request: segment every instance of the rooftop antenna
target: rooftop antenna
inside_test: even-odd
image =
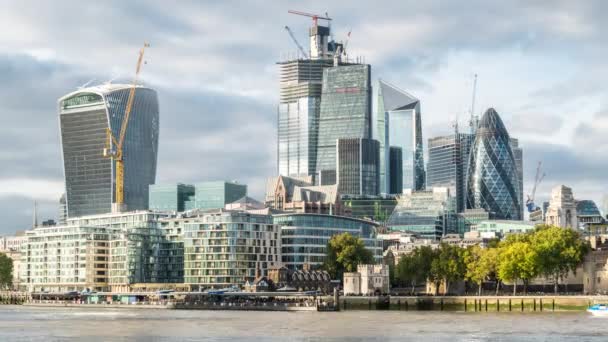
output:
[[[470,121],[469,123],[471,131],[471,135],[475,133],[478,125],[478,119],[476,115],[475,114],[475,102],[476,98],[477,78],[478,74],[474,74],[474,78],[472,95],[472,99],[470,111]]]

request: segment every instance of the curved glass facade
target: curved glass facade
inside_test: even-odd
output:
[[[469,166],[467,181],[467,208],[472,209],[481,208],[487,210],[495,219],[521,220],[523,216],[523,206],[519,178],[519,172],[515,156],[512,149],[509,135],[500,117],[494,109],[490,108],[484,114],[479,124],[473,146],[470,153]]]
[[[321,265],[325,260],[327,244],[332,236],[347,232],[356,237],[360,237],[375,257],[376,262],[381,262],[382,256],[382,242],[377,239],[376,223],[368,221],[338,216],[315,214],[286,214],[273,216],[273,222],[280,227],[282,239],[282,246],[281,250],[283,264],[291,270],[302,269],[303,264],[316,265]]]
[[[106,132],[109,127],[118,138],[128,98],[130,85],[102,85],[81,90],[67,95],[59,100],[59,116],[66,188],[66,201],[68,217],[75,217],[106,213],[110,212],[114,194],[114,166],[111,160],[103,157],[102,152],[106,142]],[[148,186],[155,182],[157,160],[159,123],[159,110],[156,92],[150,88],[138,87],[136,92],[123,149],[125,168],[125,203],[128,210],[146,209],[148,204]]]

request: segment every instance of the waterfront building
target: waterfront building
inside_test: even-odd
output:
[[[278,139],[277,143],[278,163],[278,174],[286,176],[310,176],[315,174],[317,143],[323,74],[323,69],[333,66],[333,59],[308,59],[296,58],[279,62],[280,72],[280,94],[278,110]]]
[[[324,294],[333,294],[333,289],[337,286],[339,286],[339,281],[332,281],[328,272],[324,270],[314,270],[310,269],[308,264],[305,264],[302,270],[293,270],[283,266],[272,268],[268,271],[269,275],[268,278],[276,287],[279,290],[285,291],[287,289],[295,291],[318,291]]]
[[[546,215],[545,224],[566,228],[578,228],[577,209],[576,202],[572,193],[572,189],[564,185],[560,185],[552,189],[551,198],[549,205],[546,211]]]
[[[341,197],[345,210],[345,216],[351,216],[355,218],[370,220],[383,224],[387,221],[397,204],[397,200],[396,196],[392,195],[366,196],[342,195]]]
[[[377,237],[378,224],[374,222],[347,217],[330,215],[310,214],[279,214],[273,216],[273,221],[281,230],[282,259],[283,265],[292,270],[302,269],[305,264],[314,268],[322,265],[325,260],[327,245],[332,236],[344,233],[348,233],[362,239],[367,249],[369,249],[377,262],[381,262],[382,254],[382,243]]]
[[[473,134],[460,133],[457,131],[451,135],[435,137],[428,140],[428,156],[429,158],[427,166],[426,183],[427,187],[447,187],[456,199],[457,205],[457,211],[460,213],[466,209],[466,179],[468,168],[469,154],[475,138]]]
[[[425,182],[425,171],[424,164],[420,101],[410,94],[383,80],[378,80],[373,89],[374,93],[373,100],[375,120],[374,138],[380,142],[380,193],[389,193],[390,189],[397,187],[390,184],[392,178],[390,164],[390,146],[400,147],[402,151],[401,183],[403,187],[398,191],[390,193],[401,193],[402,189],[409,188],[416,190],[424,190]]]
[[[0,237],[0,252],[7,252],[12,251],[16,252],[21,250],[21,246],[27,241],[27,237],[25,235],[25,231],[18,231],[13,235]]]
[[[95,215],[69,219],[66,225],[41,227],[26,232],[27,241],[22,245],[22,267],[21,278],[23,286],[30,292],[46,291],[51,292],[82,291],[117,291],[128,292],[134,284],[149,283],[183,283],[183,275],[181,269],[183,262],[178,242],[169,240],[159,225],[159,218],[167,216],[146,211],[136,211],[123,213]]]
[[[442,236],[456,231],[456,209],[455,199],[452,197],[448,188],[434,188],[415,192],[410,189],[405,190],[402,196],[398,199],[398,203],[390,217],[386,225],[393,230],[406,231],[415,233],[424,238],[439,240]]]
[[[235,182],[219,181],[211,181],[194,184],[194,197],[189,196],[190,199],[185,202],[185,210],[200,209],[204,210],[215,209],[219,209],[224,208],[226,204],[231,203],[244,197],[247,195],[247,185],[241,184]]]
[[[389,146],[388,177],[388,194],[401,194],[403,190],[403,153],[401,147]],[[386,192],[381,189],[381,193]],[[382,186],[382,179],[381,184]]]
[[[338,190],[341,194],[356,195],[377,195],[379,192],[379,187],[380,175],[379,170],[380,166],[379,161],[379,144],[377,140],[369,139],[350,138],[346,139],[338,139],[336,150],[337,159],[336,170],[336,178],[338,186]]]
[[[80,89],[58,99],[58,107],[66,191],[67,216],[72,218],[82,216],[109,213],[115,200],[115,165],[112,159],[104,158],[102,154],[107,142],[107,130],[109,129],[115,137],[119,137],[131,85],[107,84]],[[159,110],[156,92],[149,87],[137,86],[123,148],[124,172],[124,203],[128,211],[146,209],[148,205],[148,186],[155,183],[157,160],[159,128]]]
[[[370,65],[356,64],[354,65],[340,65],[324,69],[319,122],[317,153],[316,173],[325,172],[319,185],[330,185],[336,183],[336,140],[346,138],[360,138],[367,139],[371,138],[372,127],[371,122],[371,86],[370,79],[371,69]]]
[[[584,229],[586,225],[595,224],[601,224],[605,222],[604,218],[601,214],[595,202],[591,200],[581,200],[576,202],[576,207],[578,224]]]
[[[497,219],[518,220],[523,219],[523,207],[521,191],[520,172],[511,144],[511,139],[500,117],[494,109],[490,108],[485,113],[481,119],[477,128],[475,140],[470,153],[467,181],[467,209],[483,208]]]
[[[185,184],[177,183],[179,184],[157,184],[149,186],[149,209],[153,211],[180,212],[185,211],[185,203],[193,197],[195,193],[194,186]]]
[[[348,272],[344,273],[344,295],[364,295],[369,296],[373,295],[388,294],[390,288],[389,273],[389,269],[387,265],[379,264],[374,265],[357,265],[357,272]]]
[[[497,237],[498,238],[503,238],[508,234],[533,232],[537,224],[535,222],[525,221],[497,220],[485,220],[480,222],[479,222],[472,227],[472,231],[478,232],[482,237],[491,238]]]
[[[210,288],[224,288],[232,286],[242,286],[248,281],[252,281],[261,276],[267,276],[269,267],[278,266],[281,262],[281,240],[278,225],[274,224],[271,216],[267,215],[252,214],[244,212],[219,210],[213,213],[207,213],[183,222],[184,258],[184,280],[194,291]]]
[[[268,208],[285,212],[302,213],[313,213],[343,215],[348,215],[348,209],[343,204],[340,198],[337,185],[316,186],[312,185],[312,177],[299,178],[295,177],[278,176],[269,178],[267,182],[265,204]]]

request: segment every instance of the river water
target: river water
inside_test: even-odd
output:
[[[189,311],[167,310],[68,308],[42,308],[11,306],[0,306],[0,341],[211,341],[448,341],[608,341],[608,318],[594,318],[583,312],[569,313],[488,313],[388,311],[355,311],[318,313],[312,312]]]

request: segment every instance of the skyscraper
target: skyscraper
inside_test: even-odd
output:
[[[475,140],[470,153],[467,181],[467,208],[474,209],[483,208],[498,219],[519,220],[523,219],[523,207],[518,167],[514,153],[511,146],[511,140],[504,124],[496,111],[491,107],[485,113],[481,119],[477,128]]]
[[[433,187],[445,187],[449,188],[452,195],[456,198],[457,208],[457,212],[463,212],[466,207],[466,178],[467,174],[470,149],[474,141],[475,135],[464,133],[460,133],[457,131],[451,135],[435,137],[428,140],[428,159],[426,178],[426,186],[430,188]]]
[[[347,195],[377,195],[379,192],[379,144],[377,140],[351,138],[349,139],[338,139],[336,151],[337,158],[336,175],[339,193]]]
[[[423,189],[425,185],[425,177],[422,134],[420,101],[408,93],[382,80],[378,80],[377,84],[374,88],[375,131],[374,136],[380,143],[380,151],[381,173],[380,177],[381,187],[381,192],[386,193],[392,186],[388,183],[391,178],[389,163],[389,146],[401,147],[402,151],[402,187],[417,190]]]
[[[320,110],[323,68],[333,66],[333,59],[295,59],[277,63],[280,67],[280,103],[278,107],[278,174],[286,176],[306,176],[315,174],[319,114]]]
[[[65,177],[67,213],[69,217],[107,213],[111,211],[111,205],[114,201],[115,166],[113,160],[104,158],[102,154],[107,138],[106,132],[109,128],[114,136],[118,137],[128,99],[130,85],[106,84],[75,91],[58,99],[58,108]],[[129,123],[123,147],[125,204],[128,210],[146,209],[148,204],[148,186],[155,182],[157,160],[159,124],[159,113],[157,95],[155,91],[149,88],[138,86],[136,91]]]
[[[355,65],[343,65],[324,69],[319,124],[318,143],[316,173],[324,172],[323,179],[327,180],[320,185],[330,184],[336,180],[328,175],[336,172],[336,140],[344,138],[352,138],[367,139],[371,138],[371,100],[370,65],[357,64]]]
[[[403,178],[402,174],[403,172],[403,163],[402,150],[400,147],[390,146],[389,151],[389,168],[388,166],[389,174],[389,187],[388,194],[398,194],[402,193],[403,189]]]

